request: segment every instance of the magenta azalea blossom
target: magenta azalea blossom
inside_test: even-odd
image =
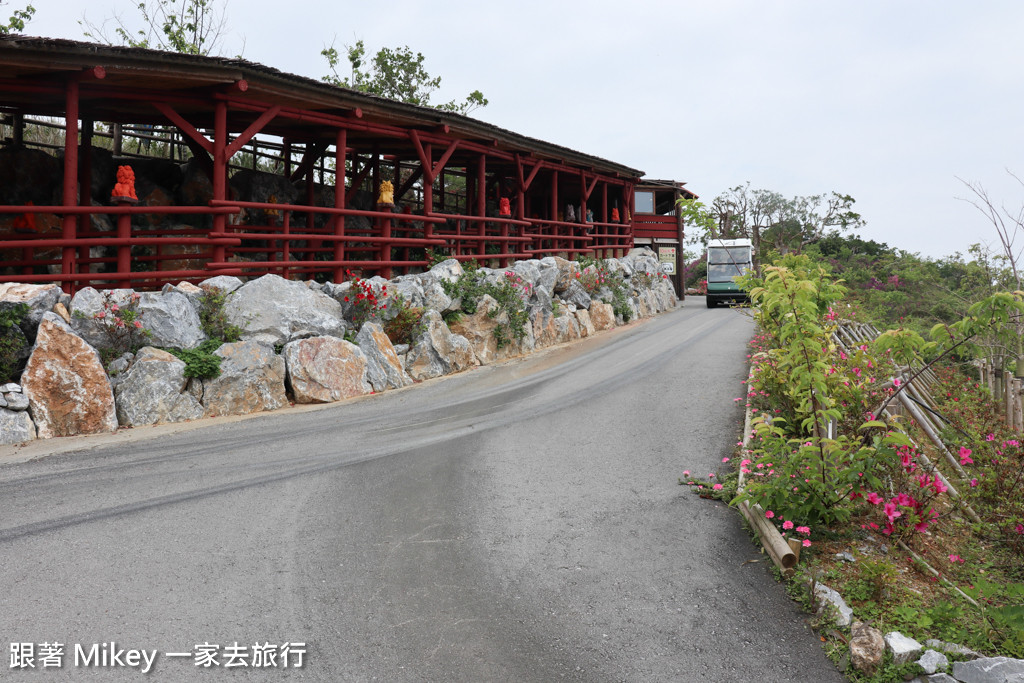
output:
[[[873,505],[877,505],[883,502],[884,499],[875,492],[871,492],[866,496],[866,500]]]

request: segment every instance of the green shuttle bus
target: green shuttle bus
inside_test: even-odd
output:
[[[748,294],[740,288],[734,279],[753,269],[753,247],[750,239],[715,239],[709,241],[707,248],[707,291],[706,300],[708,308],[713,308],[722,303],[740,304],[749,301]]]

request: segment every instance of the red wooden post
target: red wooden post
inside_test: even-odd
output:
[[[477,163],[477,178],[476,215],[486,218],[486,154],[480,154]],[[486,221],[482,220],[477,225],[477,235],[483,238],[486,234]],[[483,257],[486,253],[486,245],[484,240],[479,240],[477,246],[477,255]]]
[[[347,129],[341,128],[337,132],[336,136],[335,167],[335,209],[345,209],[346,192],[345,181],[346,176],[347,140]],[[334,244],[334,259],[337,263],[345,260],[345,241],[337,240]],[[337,215],[335,219],[335,235],[342,238],[345,234],[345,215]],[[334,269],[333,280],[337,283],[344,282],[344,266],[336,265]]]
[[[62,190],[62,204],[67,207],[74,206],[78,203],[77,193],[78,159],[78,147],[79,85],[77,80],[71,79],[66,84],[64,174]],[[77,265],[74,246],[66,246],[62,248],[61,271],[62,275],[71,275],[76,273]],[[74,214],[66,214],[62,220],[62,237],[67,240],[75,240],[77,235],[78,216]],[[62,288],[69,293],[74,293],[78,287],[74,281],[63,281]]]
[[[124,244],[117,247],[117,273],[128,273],[131,269],[131,245]],[[119,239],[127,239],[131,237],[131,215],[127,213],[118,215],[117,234]],[[118,281],[119,288],[128,288],[132,285],[130,278],[125,278]],[[125,200],[116,202],[120,206],[131,206],[132,202]]]
[[[224,201],[227,197],[227,160],[226,156],[227,120],[227,103],[219,100],[215,105],[213,169],[212,187],[214,201]],[[219,213],[214,215],[213,222],[213,232],[222,235],[226,232],[226,215]],[[213,249],[214,254],[213,261],[219,263],[226,262],[226,248],[219,242]]]
[[[94,122],[90,119],[83,119],[82,123],[79,168],[79,206],[91,206],[92,146],[92,140],[94,128]],[[91,232],[91,216],[85,216],[79,219],[79,228],[86,233]],[[80,262],[89,258],[89,247],[82,247],[78,249],[77,257]],[[86,266],[87,273],[92,271],[91,266]]]

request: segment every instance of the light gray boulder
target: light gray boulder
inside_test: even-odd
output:
[[[146,341],[152,346],[188,349],[196,347],[207,338],[201,328],[200,319],[196,309],[187,295],[174,289],[158,292],[145,292],[140,295],[138,307],[142,314],[143,327],[150,333]]]
[[[105,301],[123,308],[129,306],[135,292],[131,289],[97,290],[91,287],[84,287],[73,296],[70,303],[71,325],[72,329],[88,343],[95,348],[99,349],[108,347],[111,343],[111,339],[107,332],[106,317],[102,319],[96,318],[97,314],[103,313]]]
[[[378,392],[394,388],[401,388],[413,383],[412,378],[405,372],[403,364],[390,340],[379,324],[368,322],[363,325],[356,338],[356,342],[366,357],[366,376],[373,390]]]
[[[574,279],[566,287],[561,295],[562,300],[569,304],[573,305],[578,309],[589,309],[592,301],[591,297],[584,287],[580,283]]]
[[[916,664],[921,667],[926,674],[934,674],[941,669],[946,669],[949,665],[949,660],[945,655],[932,649],[927,649],[917,661]]]
[[[226,294],[230,294],[243,286],[243,280],[233,276],[221,275],[203,281],[198,284],[199,288],[205,291],[217,290]]]
[[[887,648],[891,653],[894,661],[898,666],[915,660],[922,655],[923,647],[920,643],[913,639],[906,636],[899,632],[894,631],[885,634],[884,638]]]
[[[12,309],[22,302],[28,306],[28,312],[19,325],[29,343],[34,343],[37,329],[45,313],[52,311],[54,306],[60,301],[62,294],[61,288],[55,284],[46,284],[0,283],[0,311]]]
[[[1005,657],[979,658],[971,661],[954,663],[952,674],[954,678],[963,683],[1005,683],[1009,677],[1024,673],[1024,660]]]
[[[178,422],[203,418],[205,410],[195,397],[186,391],[188,380],[184,377],[185,363],[169,353],[152,347],[144,347],[139,351],[130,367],[121,376],[114,390],[118,421],[123,426],[137,426]]]
[[[831,607],[835,610],[836,616],[836,625],[841,628],[847,627],[851,624],[852,616],[852,610],[845,602],[840,594],[834,590],[823,584],[818,583],[814,585],[814,595],[819,603],[819,613]]]
[[[2,394],[4,405],[7,409],[14,411],[24,411],[28,409],[29,405],[28,396],[21,391],[20,386],[18,391],[5,392]]]
[[[6,408],[0,408],[0,445],[11,445],[23,443],[34,440],[37,436],[35,426],[28,412],[21,410],[10,410]]]
[[[219,377],[211,379],[191,379],[189,390],[203,405],[207,416],[239,415],[278,409],[288,404],[285,390],[286,362],[269,345],[253,341],[244,341],[221,345],[214,353],[222,358]]]
[[[413,380],[421,380],[462,371],[479,364],[467,339],[452,333],[437,311],[429,310],[423,314],[427,327],[407,354],[406,371]]]
[[[300,282],[286,280],[278,275],[268,274],[244,284],[230,295],[225,305],[225,312],[229,323],[245,329],[242,340],[273,344],[282,344],[292,339],[314,336],[331,336],[342,338],[346,329],[341,305],[330,296],[310,289]]]
[[[425,304],[425,297],[424,288],[419,275],[406,275],[394,279],[389,290],[392,296],[396,294],[401,296],[408,306],[413,307],[423,307]]]
[[[465,272],[460,262],[455,259],[448,259],[435,265],[426,273],[436,280],[446,280],[451,282],[455,281]]]

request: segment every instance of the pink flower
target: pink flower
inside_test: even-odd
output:
[[[978,480],[975,478],[974,478],[970,480],[970,486],[972,487],[976,487],[978,484]]]
[[[683,475],[685,477],[689,477],[690,475],[690,471],[688,470],[684,470]]]
[[[804,539],[802,542],[802,546],[805,547],[809,547],[813,544],[812,543],[809,539]]]
[[[133,324],[136,329],[141,329],[142,327],[142,322],[137,320],[133,322]]]
[[[765,513],[765,517],[769,519],[771,519],[775,517],[775,513],[771,510],[767,510]]]
[[[730,460],[731,459],[727,457],[723,457],[722,462],[725,463],[729,462]]]
[[[964,561],[959,555],[955,554],[951,554],[948,556],[950,561],[951,562],[955,563],[960,562],[964,562]]]
[[[723,485],[721,484],[716,484],[711,488],[714,490],[721,490],[723,487]]]
[[[1016,533],[1020,534],[1024,534],[1024,524],[1018,524],[1015,528]]]
[[[886,515],[890,522],[901,516],[902,516],[902,512],[898,510],[896,504],[893,502],[889,502],[884,505],[884,514]]]
[[[715,474],[713,473],[709,473],[708,478],[711,479],[715,478]]]
[[[936,474],[933,484],[933,488],[936,494],[940,494],[946,492],[948,488],[940,479]]]
[[[788,530],[793,528],[794,526],[793,522],[789,520],[785,520],[782,525],[783,530]]]
[[[875,492],[871,492],[866,496],[866,500],[873,505],[877,505],[883,502],[884,499]]]
[[[796,527],[796,532],[797,532],[804,535],[810,535],[811,531],[809,527],[805,526],[799,526],[801,527]]]
[[[993,433],[989,433],[986,437],[986,441],[990,441],[988,442],[994,441],[995,437]]]
[[[962,446],[959,450],[959,454],[961,465],[973,464],[973,459],[969,457],[972,453],[972,450],[968,448]]]

